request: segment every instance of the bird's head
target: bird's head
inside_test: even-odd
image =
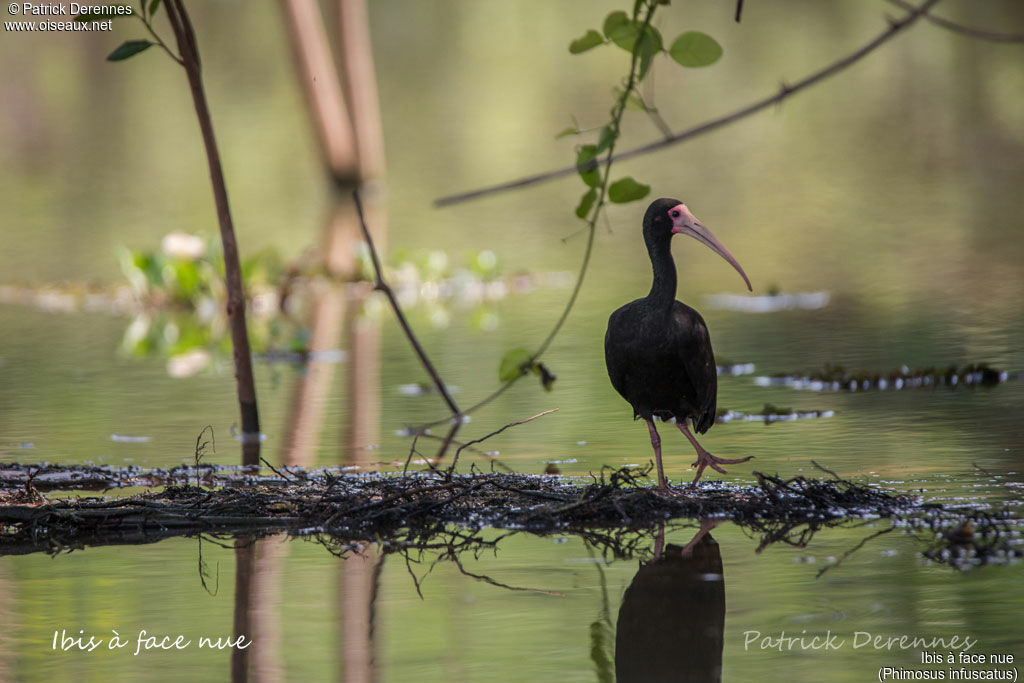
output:
[[[752,291],[752,286],[742,267],[729,251],[692,213],[687,206],[677,199],[661,198],[651,203],[646,212],[643,223],[645,241],[649,244],[660,241],[667,241],[675,234],[684,234],[694,238],[714,251],[735,268],[744,280],[749,290]]]

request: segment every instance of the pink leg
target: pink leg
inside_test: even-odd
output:
[[[692,539],[682,549],[681,554],[684,558],[692,555],[693,549],[702,538],[719,524],[721,523],[721,520],[702,519],[700,529]]]
[[[655,538],[654,547],[654,555],[653,559],[656,563],[660,559],[664,546],[664,523],[661,523],[658,528],[658,531]]]
[[[649,430],[653,449],[655,453],[658,478],[658,488],[666,493],[669,489],[664,475],[661,454],[661,441],[654,424],[652,420],[646,420]]]
[[[714,456],[708,452],[699,444],[694,436],[690,432],[685,421],[677,421],[677,426],[684,435],[689,440],[696,450],[698,455],[698,460],[692,465],[698,468],[696,476],[689,486],[693,487],[700,478],[705,468],[709,466],[720,473],[726,474],[726,470],[720,465],[741,463],[750,460],[753,456],[735,459],[725,459]]]

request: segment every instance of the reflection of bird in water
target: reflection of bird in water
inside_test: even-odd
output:
[[[643,221],[643,237],[653,266],[653,283],[648,295],[620,307],[610,316],[605,339],[606,366],[613,386],[633,407],[635,417],[643,418],[647,423],[656,459],[659,489],[668,490],[662,464],[660,439],[652,418],[672,419],[697,451],[695,484],[707,466],[725,474],[721,465],[745,462],[751,458],[727,459],[717,458],[705,450],[690,432],[686,422],[692,420],[694,431],[704,434],[715,422],[717,386],[716,364],[706,324],[698,312],[675,299],[677,280],[675,264],[670,249],[671,238],[678,233],[691,236],[716,252],[736,269],[750,288],[749,280],[737,261],[719,240],[678,200],[662,198],[650,204]]]
[[[685,548],[669,544],[655,559],[641,567],[624,595],[617,622],[615,665],[618,682],[704,682],[721,680],[725,614],[725,588],[720,548],[708,532],[711,525],[702,524],[702,529]]]

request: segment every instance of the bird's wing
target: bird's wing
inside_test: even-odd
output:
[[[626,305],[611,314],[605,337],[605,347],[606,365],[610,381],[615,389],[622,395],[626,395],[626,364],[618,361],[616,356],[622,351],[617,351],[622,344],[622,340],[615,338],[614,332],[621,328],[615,321],[622,316]]]
[[[684,372],[686,381],[682,389],[684,395],[695,411],[693,419],[694,427],[697,432],[703,433],[714,423],[716,410],[717,382],[716,364],[706,323],[697,311],[677,301],[673,310],[676,338],[674,345],[677,350],[678,361]]]

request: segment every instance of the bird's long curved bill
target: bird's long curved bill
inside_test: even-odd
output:
[[[673,227],[673,232],[685,234],[694,238],[718,254],[731,265],[741,275],[747,286],[749,291],[753,290],[749,279],[740,264],[726,247],[704,226],[690,214],[687,218],[692,218],[681,225]]]

